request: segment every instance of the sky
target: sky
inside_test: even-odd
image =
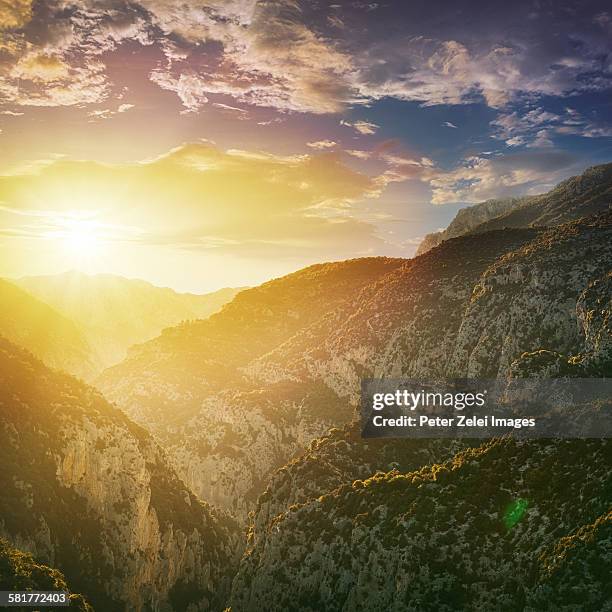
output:
[[[488,199],[540,193],[592,165],[612,161],[612,11],[605,2],[523,1],[300,2],[293,0],[213,0],[197,2],[174,0],[0,0],[0,276],[52,274],[74,269],[136,277],[183,291],[203,292],[225,286],[252,285],[317,262],[375,255],[410,257],[424,234],[445,227],[461,207]]]

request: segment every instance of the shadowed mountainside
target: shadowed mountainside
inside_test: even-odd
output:
[[[219,610],[225,600],[241,546],[235,522],[212,509],[191,493],[168,465],[166,455],[150,435],[105,401],[97,391],[65,373],[52,371],[27,352],[0,338],[0,432],[3,442],[0,446],[0,489],[0,535],[21,550],[31,552],[40,561],[61,570],[73,588],[82,593],[100,610],[185,609],[190,602],[195,610]]]
[[[466,234],[483,223],[491,219],[499,216],[518,206],[528,202],[532,198],[528,197],[517,198],[491,199],[459,210],[454,218],[446,229],[426,235],[417,249],[415,256],[421,255],[446,240]]]
[[[31,555],[20,551],[11,546],[6,540],[0,539],[0,591],[62,591],[67,592],[71,591],[62,573],[45,565],[36,562]],[[94,612],[92,608],[82,595],[76,594],[70,594],[70,609],[82,612]],[[31,611],[33,606],[21,607],[11,605],[11,609],[17,612]]]
[[[465,376],[506,377],[524,353],[549,352],[568,362],[582,355],[594,368],[607,368],[610,347],[590,331],[581,296],[608,273],[612,259],[612,221],[610,213],[547,230],[536,228],[495,231],[452,239],[419,257],[409,261],[363,260],[314,267],[243,293],[211,319],[167,330],[157,339],[135,348],[125,362],[106,371],[98,383],[108,397],[118,402],[127,413],[158,436],[176,469],[201,497],[246,518],[273,471],[304,450],[313,439],[352,420],[358,399],[360,378],[370,376]]]
[[[130,416],[153,432],[163,443],[179,472],[201,497],[245,516],[265,486],[267,475],[332,426],[351,418],[353,409],[324,386],[288,380],[276,385],[256,386],[243,368],[254,359],[280,345],[330,311],[345,311],[349,301],[366,285],[404,264],[404,260],[371,258],[315,266],[242,292],[219,313],[204,321],[198,321],[167,330],[157,339],[134,348],[126,361],[104,372],[97,383],[107,396],[117,402]]]
[[[446,462],[405,474],[391,472],[346,484],[301,506],[293,506],[270,522],[265,533],[245,555],[233,586],[232,612],[262,610],[379,610],[450,611],[459,609],[482,610],[603,610],[609,602],[608,582],[610,523],[609,507],[612,491],[609,467],[610,441],[542,441],[520,442],[502,438],[461,453]]]

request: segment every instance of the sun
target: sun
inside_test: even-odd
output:
[[[100,224],[90,219],[64,218],[60,220],[58,229],[54,236],[59,240],[63,248],[67,254],[75,258],[81,258],[89,260],[102,254],[104,243],[104,238],[103,229]]]

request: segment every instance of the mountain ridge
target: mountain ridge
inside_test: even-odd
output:
[[[416,251],[417,257],[445,240],[472,232],[480,233],[496,229],[503,229],[507,227],[523,227],[554,226],[594,214],[603,213],[612,203],[612,162],[587,168],[580,174],[564,180],[547,193],[531,196],[489,200],[461,209],[446,229],[426,235]]]
[[[100,367],[98,371],[124,358],[130,346],[143,342],[158,335],[163,329],[177,324],[184,320],[206,318],[218,310],[240,292],[243,288],[226,288],[206,294],[179,293],[170,288],[159,287],[140,279],[131,279],[109,274],[89,275],[76,271],[56,275],[23,277],[14,281],[16,285],[47,304],[81,327]]]
[[[0,334],[31,351],[50,366],[72,372],[85,378],[92,376],[98,365],[93,359],[91,348],[83,331],[76,323],[45,303],[14,284],[4,279],[0,279],[0,303],[3,313],[0,323]]]

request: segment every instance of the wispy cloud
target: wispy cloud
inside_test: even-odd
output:
[[[371,135],[376,133],[380,126],[372,122],[367,121],[363,120],[359,120],[352,122],[345,120],[341,120],[340,125],[353,128],[356,132],[362,135]]]
[[[319,141],[307,142],[307,146],[313,149],[319,150],[323,150],[332,149],[336,147],[337,143],[331,140],[323,140]]]
[[[516,111],[501,114],[490,123],[493,128],[493,135],[511,147],[525,146],[535,148],[550,147],[554,146],[554,137],[560,135],[573,135],[588,138],[612,137],[612,127],[607,124],[602,124],[586,117],[575,109],[566,107],[562,113],[549,112],[540,106],[524,112]]]
[[[503,156],[489,157],[474,156],[466,159],[453,170],[432,172],[427,178],[432,188],[432,204],[460,203],[474,203],[484,201],[488,199],[544,192],[565,176],[576,162],[576,158],[568,153],[557,151],[524,151]]]

